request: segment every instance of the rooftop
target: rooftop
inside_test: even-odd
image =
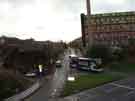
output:
[[[131,15],[135,16],[135,11],[131,11],[127,12],[117,12],[107,13],[95,14],[89,15],[92,17],[105,17],[112,16],[110,17],[115,16],[133,16]]]

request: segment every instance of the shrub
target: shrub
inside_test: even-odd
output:
[[[128,48],[122,47],[119,47],[111,49],[112,51],[112,60],[115,61],[122,61],[126,59],[127,57],[127,52],[128,54],[127,49]]]

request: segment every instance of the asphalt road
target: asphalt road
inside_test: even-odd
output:
[[[69,70],[69,59],[68,57],[70,53],[68,50],[65,54],[65,55],[64,57],[63,55],[62,66],[61,68],[56,68],[56,69],[55,73],[51,76],[50,76],[48,80],[44,79],[46,80],[43,80],[43,85],[39,90],[29,97],[30,98],[25,99],[25,101],[48,101],[54,99],[55,99],[55,101],[56,101],[57,95],[58,97],[59,93],[61,90],[64,84],[68,74]]]
[[[102,86],[96,87],[98,88],[93,88],[93,89],[82,92],[71,96],[64,98],[66,99],[60,100],[63,101],[135,101],[135,79],[134,77],[130,77],[130,78],[123,80],[117,81],[107,84],[106,84]]]

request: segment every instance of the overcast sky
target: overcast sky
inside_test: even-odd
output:
[[[69,41],[81,36],[80,14],[81,13],[86,12],[86,5],[85,0],[0,0],[0,35],[15,36],[23,39],[27,38],[31,38],[31,37],[37,40],[60,40]],[[135,11],[135,0],[91,0],[92,12],[93,13],[111,12],[120,11]]]

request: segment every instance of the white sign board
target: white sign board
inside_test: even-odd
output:
[[[39,65],[39,72],[42,72],[42,65]]]
[[[68,77],[68,81],[75,81],[75,77]]]

